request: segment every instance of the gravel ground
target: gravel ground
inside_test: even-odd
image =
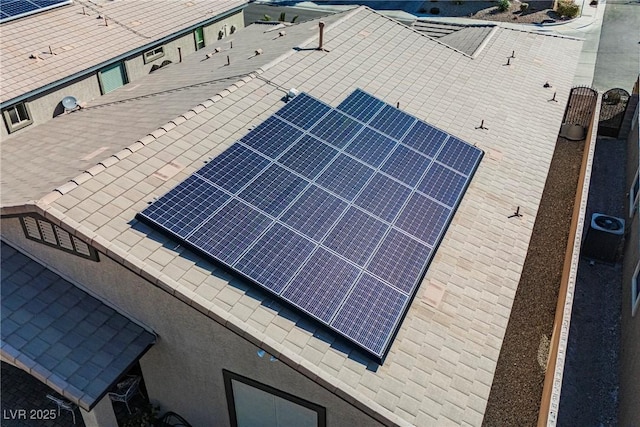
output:
[[[535,426],[537,421],[546,365],[546,354],[551,336],[574,202],[584,147],[584,141],[573,142],[559,138],[557,143],[534,228],[522,274],[513,305],[511,315],[501,350],[483,423],[484,426]]]
[[[531,23],[554,22],[560,19],[559,17],[551,8],[553,2],[545,0],[534,0],[528,1],[529,7],[527,11],[521,13],[520,8],[521,2],[512,0],[510,9],[504,12],[499,11],[495,1],[464,1],[459,4],[455,1],[448,0],[440,1],[431,1],[424,2],[420,10],[424,13],[431,14],[431,8],[438,8],[439,12],[436,16],[466,17],[483,20],[509,22],[522,23]]]

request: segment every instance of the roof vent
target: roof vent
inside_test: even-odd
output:
[[[298,95],[299,93],[298,89],[292,88],[288,91],[287,96],[288,100],[292,99]]]

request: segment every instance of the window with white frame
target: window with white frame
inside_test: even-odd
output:
[[[160,46],[155,48],[144,53],[144,63],[146,64],[164,56],[165,55],[163,46]]]
[[[639,197],[640,191],[640,168],[636,172],[636,173],[629,192],[629,217],[633,217],[633,216],[638,209],[640,201]]]
[[[633,276],[631,281],[632,311],[632,316],[635,316],[636,313],[640,304],[640,291],[639,286],[638,279],[640,268],[640,260],[637,265]]]
[[[3,111],[4,118],[9,132],[13,132],[31,124],[32,120],[28,107],[26,103],[18,103],[4,110]]]

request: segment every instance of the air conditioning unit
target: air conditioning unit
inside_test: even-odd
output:
[[[590,225],[583,243],[581,254],[587,258],[610,262],[615,262],[617,257],[619,247],[624,237],[625,222],[624,219],[614,217],[599,213],[593,213]]]

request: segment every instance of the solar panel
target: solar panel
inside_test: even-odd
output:
[[[243,137],[240,141],[264,154],[269,157],[275,159],[295,142],[299,138],[303,135],[303,132],[287,124],[277,117],[273,116],[258,126],[250,133]]]
[[[382,362],[392,340],[482,156],[480,150],[384,103],[358,89],[334,109],[306,94],[299,95],[221,154],[139,214],[139,218],[168,233],[312,317]]]
[[[374,167],[378,167],[385,159],[397,144],[397,142],[369,128],[365,128],[347,147],[345,151],[350,154]]]
[[[383,108],[383,110],[374,117],[370,124],[374,128],[396,139],[401,139],[416,121],[414,117],[410,116],[403,112],[391,106],[388,105]]]
[[[301,271],[282,293],[283,298],[324,322],[329,322],[346,296],[359,274],[359,269],[350,263],[325,249],[320,247],[310,258]]]
[[[314,125],[327,113],[332,109],[325,104],[303,93],[301,93],[288,103],[276,113],[276,115],[304,129],[308,129]]]
[[[314,240],[320,241],[323,237],[347,208],[348,204],[342,200],[334,196],[317,186],[312,186],[303,193],[281,217],[281,221]],[[313,215],[309,215],[312,211]]]
[[[71,4],[73,0],[0,0],[0,23],[28,16],[65,5]]]
[[[279,162],[309,179],[315,178],[334,157],[338,154],[337,150],[309,135],[306,135],[283,155]]]
[[[337,108],[337,109],[363,122],[367,122],[386,105],[384,104],[385,103],[371,96],[365,92],[359,89],[357,89],[342,102]]]

